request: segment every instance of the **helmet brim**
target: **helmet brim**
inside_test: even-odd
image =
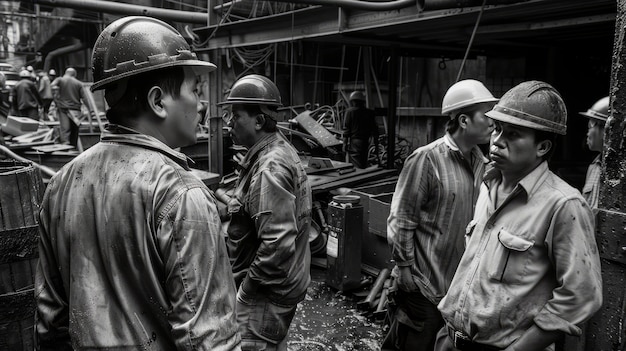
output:
[[[92,92],[106,88],[106,86],[122,79],[131,77],[140,74],[162,69],[179,66],[192,68],[196,74],[206,74],[213,71],[217,68],[213,63],[197,60],[181,60],[179,61],[168,62],[158,65],[156,65],[138,69],[116,75],[112,77],[106,78],[94,83],[90,88]]]
[[[233,99],[217,103],[216,105],[219,106],[239,104],[246,105],[261,105],[278,106],[282,106],[282,103],[269,101],[263,99],[253,98],[248,98],[244,99]]]
[[[486,116],[494,120],[536,130],[539,130],[554,133],[562,135],[566,135],[566,126],[560,127],[556,125],[552,126],[547,125],[533,122],[516,116],[498,111],[494,109],[485,113]]]
[[[604,122],[606,122],[608,118],[608,117],[605,116],[601,114],[596,113],[595,111],[589,110],[590,111],[583,112],[579,112],[580,115],[587,118],[598,120]]]
[[[500,99],[493,97],[494,98],[488,97],[485,98],[471,101],[472,102],[464,101],[448,106],[442,107],[442,115],[447,115],[455,111],[461,110],[462,109],[466,107],[476,105],[482,103],[487,103],[492,102],[497,103]]]

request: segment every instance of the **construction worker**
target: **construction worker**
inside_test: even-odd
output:
[[[589,149],[592,151],[601,153],[603,148],[605,123],[608,118],[609,102],[609,97],[605,96],[592,105],[592,107],[585,112],[580,112],[580,115],[588,118],[588,129],[586,142]],[[602,155],[598,154],[589,166],[586,175],[585,183],[582,190],[583,196],[593,210],[598,209],[599,197],[600,179]]]
[[[489,152],[493,167],[486,171],[473,219],[466,228],[467,246],[447,294],[438,306],[446,322],[438,334],[435,350],[553,350],[553,343],[566,334],[581,335],[579,324],[590,318],[600,307],[602,302],[602,286],[599,257],[594,235],[594,218],[591,210],[579,192],[549,170],[548,161],[554,149],[557,135],[566,135],[567,109],[559,93],[549,84],[538,81],[527,81],[514,87],[502,96],[498,104],[486,115],[496,121]]]
[[[258,75],[247,75],[234,83],[226,100],[220,103],[229,109],[225,119],[234,142],[249,149],[239,166],[240,172],[228,208],[231,218],[228,230],[229,250],[237,288],[237,313],[242,342],[242,350],[286,350],[286,337],[298,303],[304,299],[310,280],[310,252],[308,240],[311,218],[312,199],[310,186],[302,163],[295,149],[277,130],[277,107],[281,105],[280,93],[275,84],[266,77]]]
[[[368,164],[369,141],[372,136],[377,158],[379,154],[378,138],[379,134],[378,127],[376,123],[374,111],[366,107],[366,102],[365,95],[359,91],[355,91],[350,94],[349,100],[351,107],[346,110],[344,123],[345,127],[343,135],[344,141],[344,148],[348,153],[350,162],[357,168],[366,168]]]
[[[382,350],[432,350],[436,334],[444,323],[436,306],[447,291],[464,249],[465,226],[472,218],[474,205],[487,160],[477,145],[488,143],[494,123],[484,115],[498,101],[480,81],[468,79],[456,83],[450,87],[443,98],[442,113],[449,118],[444,136],[433,142],[416,150],[408,157],[400,174],[392,200],[387,226],[387,237],[396,266],[392,273],[398,284],[398,290],[394,299],[397,305],[388,334],[383,342]]]
[[[10,93],[11,95],[11,99],[16,116],[27,117],[35,120],[39,120],[39,106],[44,105],[36,86],[32,79],[31,73],[26,70],[22,70],[19,74],[20,80],[13,88]]]
[[[68,67],[65,72],[64,76],[54,80],[51,84],[52,89],[55,90],[55,105],[57,109],[57,118],[60,124],[60,137],[61,143],[71,145],[77,148],[82,114],[82,104],[86,99],[83,89],[82,82],[76,78],[77,73],[74,68]]]
[[[197,89],[199,77],[215,69],[214,64],[198,60],[183,37],[172,26],[153,18],[137,16],[118,19],[106,27],[95,42],[92,57],[94,83],[91,90],[102,90],[109,106],[107,117],[110,124],[102,134],[100,141],[67,164],[50,181],[41,204],[39,257],[35,285],[37,307],[35,328],[40,350],[214,350],[240,350],[235,310],[235,287],[213,193],[190,170],[186,156],[174,150],[196,142],[196,127],[203,117],[198,114],[201,107]]]
[[[48,76],[45,71],[39,70],[37,73],[39,78],[38,79],[38,91],[42,99],[43,103],[43,119],[48,121],[48,114],[50,106],[53,100],[53,96],[52,91],[50,78]]]

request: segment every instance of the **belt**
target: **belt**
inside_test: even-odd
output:
[[[455,348],[461,351],[499,351],[500,349],[492,346],[478,343],[471,341],[468,335],[461,331],[457,331],[448,325],[447,329],[449,338],[450,338]]]

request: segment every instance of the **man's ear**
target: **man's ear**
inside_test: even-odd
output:
[[[459,126],[464,129],[467,128],[468,121],[469,117],[467,114],[463,113],[461,113],[460,115],[459,113],[458,120]]]
[[[255,129],[257,130],[261,130],[263,127],[266,121],[266,119],[265,115],[261,114],[258,114],[255,118]]]
[[[537,155],[540,159],[541,158],[545,155],[551,150],[552,146],[552,142],[549,140],[543,140],[537,144]]]
[[[164,94],[161,88],[156,85],[149,90],[147,94],[148,104],[153,111],[158,117],[163,119],[167,117],[167,111],[165,110],[163,102]]]

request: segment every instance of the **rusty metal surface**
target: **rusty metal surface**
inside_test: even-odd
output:
[[[39,235],[38,230],[38,226],[36,225],[22,228],[0,231],[0,264],[10,262],[29,259],[38,257],[38,241]]]
[[[294,118],[304,130],[308,132],[322,147],[328,147],[341,145],[342,141],[338,139],[330,132],[323,126],[318,123],[311,115],[310,111],[307,110],[301,113]]]

